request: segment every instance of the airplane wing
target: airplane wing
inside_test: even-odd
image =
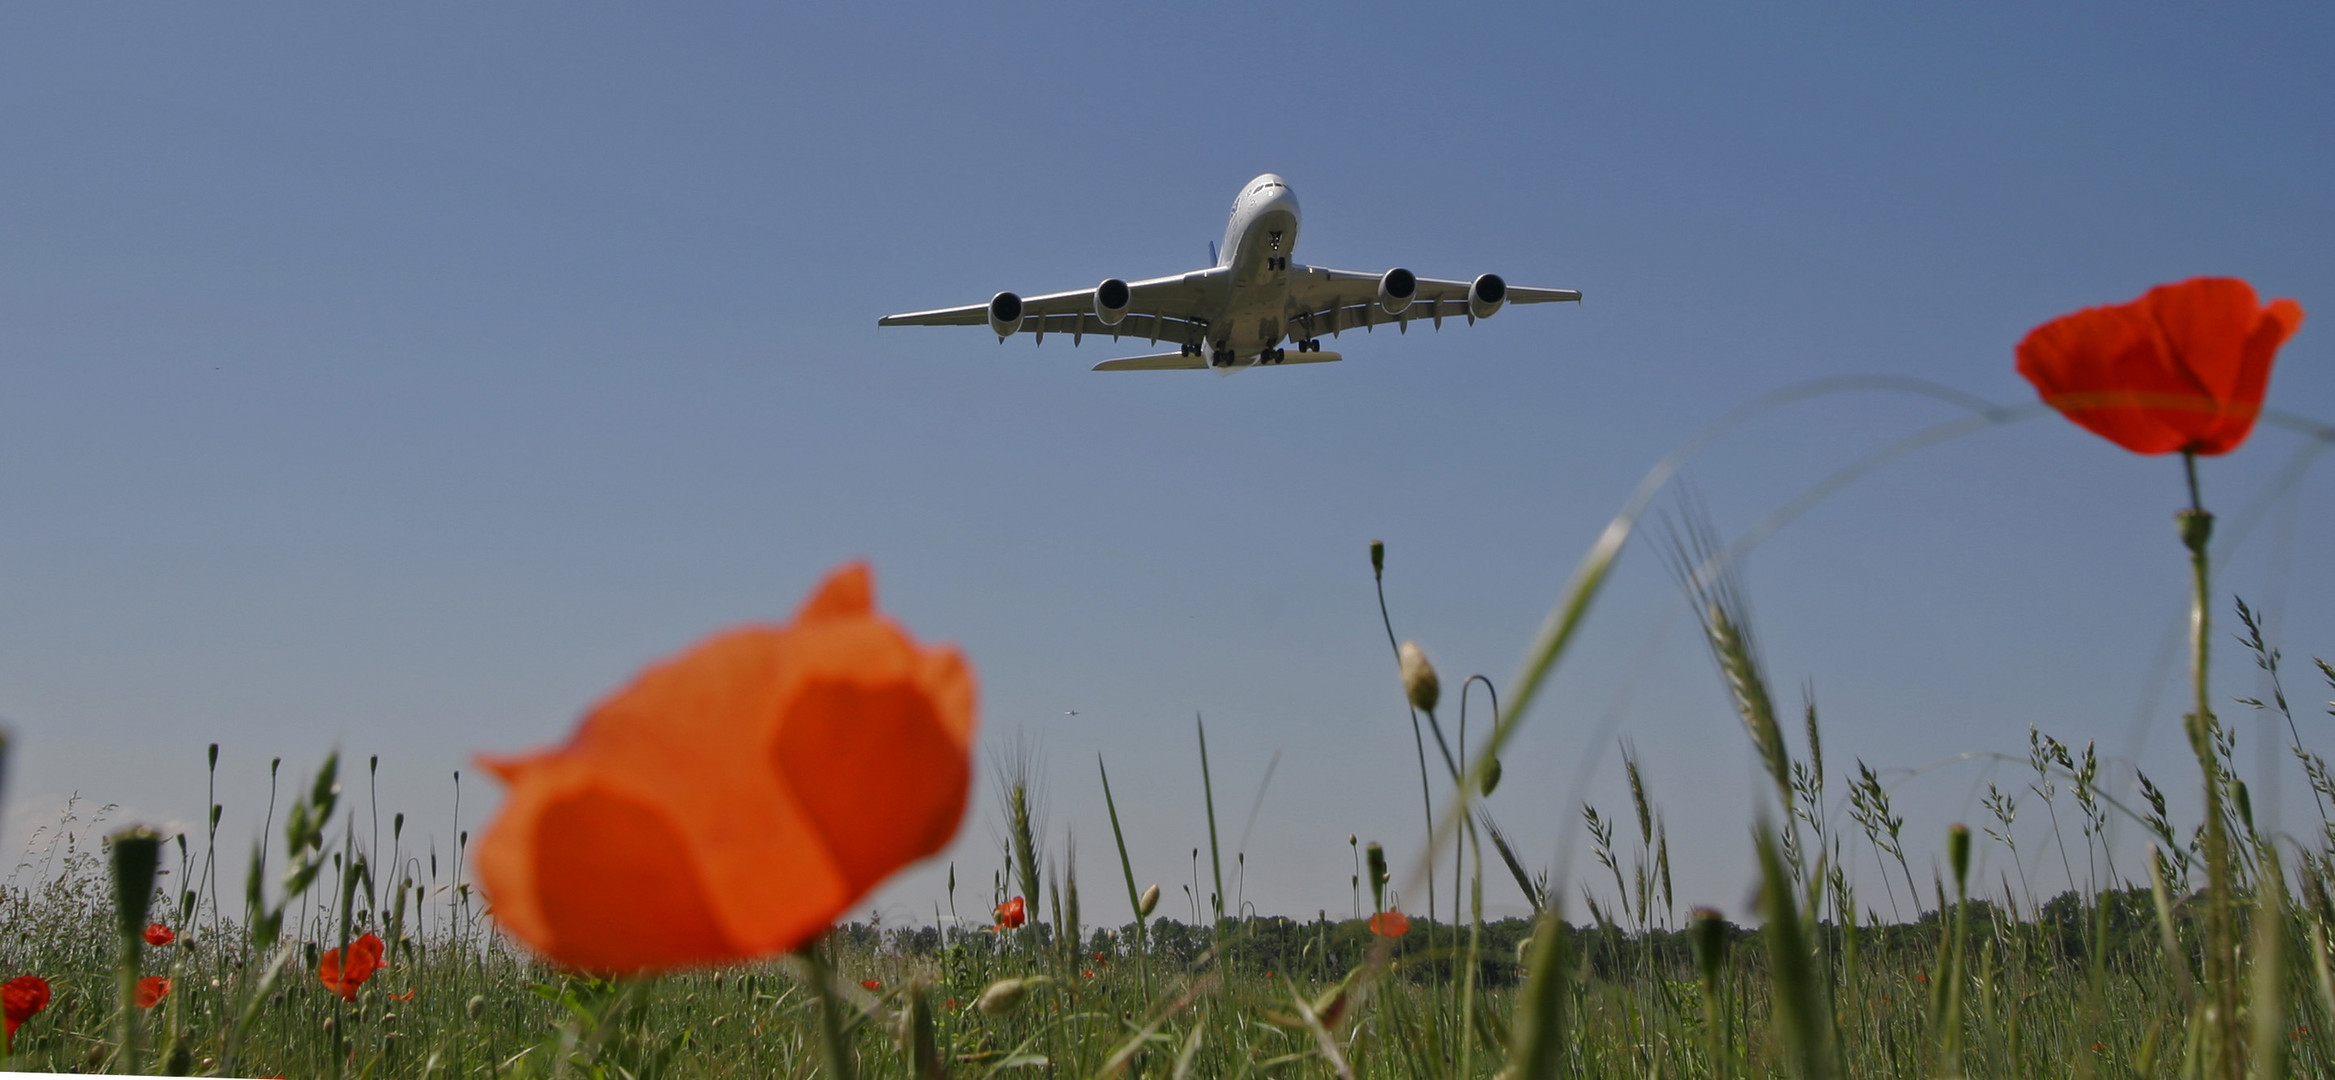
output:
[[[1297,322],[1316,336],[1392,322],[1406,329],[1408,322],[1426,318],[1438,327],[1446,317],[1469,317],[1468,301],[1471,282],[1418,277],[1414,301],[1399,315],[1389,315],[1377,304],[1381,273],[1338,270],[1324,267],[1300,266],[1292,273],[1291,294]],[[1511,304],[1581,301],[1579,290],[1535,288],[1508,285],[1504,303]]]
[[[1071,334],[1074,344],[1085,335],[1138,336],[1153,342],[1165,340],[1183,343],[1201,339],[1208,325],[1203,314],[1228,283],[1229,269],[1218,267],[1129,283],[1130,299],[1128,310],[1117,325],[1105,325],[1095,313],[1094,287],[1023,298],[1024,312],[1019,331],[1032,333],[1040,343],[1047,332]],[[884,316],[878,326],[987,326],[988,303]]]

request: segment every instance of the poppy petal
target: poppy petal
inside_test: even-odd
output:
[[[772,752],[774,765],[826,842],[827,849],[853,890],[866,889],[900,866],[940,851],[957,829],[970,784],[970,764],[963,748],[944,731],[928,696],[910,685],[867,688],[838,681],[804,686],[787,712]]]
[[[2084,309],[2036,327],[2017,347],[2018,370],[2033,383],[2044,400],[2075,422],[2134,452],[2220,454],[2235,448],[2247,437],[2259,412],[2276,350],[2301,322],[2302,308],[2283,298],[2261,307],[2252,285],[2235,278],[2200,278],[2157,287],[2131,303]]]
[[[796,623],[808,623],[826,619],[868,615],[874,605],[872,575],[865,562],[853,562],[829,574],[814,593],[797,612]]]

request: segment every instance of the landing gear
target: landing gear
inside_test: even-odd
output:
[[[1197,356],[1199,352],[1198,345],[1187,343],[1180,347],[1180,355],[1185,356]]]
[[[1320,344],[1317,339],[1308,339],[1299,340],[1298,346],[1300,353],[1309,352],[1316,352],[1320,351]]]
[[[1218,367],[1232,367],[1236,361],[1236,355],[1229,349],[1221,349],[1212,351],[1211,358],[1212,365]]]

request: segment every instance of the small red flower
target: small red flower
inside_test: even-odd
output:
[[[51,989],[46,979],[25,974],[0,985],[0,1008],[4,1008],[5,1025],[4,1042],[0,1044],[7,1052],[12,1053],[13,1034],[22,1024],[46,1008],[51,1000]]]
[[[865,990],[872,992],[880,992],[884,986],[880,980],[870,978],[864,980],[860,983]]]
[[[1094,961],[1098,963],[1107,965],[1108,961],[1105,953],[1099,952],[1095,952],[1093,956]]]
[[[1082,969],[1082,978],[1091,979],[1095,977],[1095,972],[1091,969]]]
[[[147,926],[143,932],[143,938],[148,945],[157,947],[170,945],[175,941],[176,937],[175,933],[163,923],[157,922]]]
[[[955,1010],[959,1007],[959,1003],[958,999],[952,998],[946,999],[945,1008],[949,1010]]]
[[[1399,911],[1388,911],[1373,915],[1369,921],[1369,927],[1373,934],[1389,938],[1398,938],[1404,936],[1409,928],[1409,919]]]
[[[2236,278],[2198,278],[2156,287],[2131,303],[2090,308],[2051,321],[2032,330],[2016,349],[2018,371],[2036,387],[2043,400],[2080,425],[2138,454],[2178,452],[2206,455],[2224,454],[2245,441],[2259,413],[2276,351],[2303,321],[2304,311],[2291,299],[2279,299],[2263,306],[2250,284]]]
[[[994,910],[998,929],[1003,930],[1018,928],[1026,923],[1026,904],[1022,897],[1016,896]]]
[[[344,966],[341,950],[327,951],[320,960],[318,974],[326,988],[353,1002],[359,988],[381,967],[385,947],[378,935],[367,933],[347,947],[349,955]]]
[[[163,976],[149,976],[138,981],[134,995],[136,1004],[141,1009],[151,1009],[172,991],[172,980]]]
[[[387,995],[391,1000],[402,1002],[410,1001],[416,996],[417,990],[410,989],[403,994],[391,993]]]

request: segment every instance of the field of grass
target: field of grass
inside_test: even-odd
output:
[[[16,1033],[12,1069],[302,1077],[701,1076],[1621,1077],[2258,1076],[2335,1074],[2335,991],[2326,942],[2335,929],[2335,824],[2325,819],[2310,844],[2258,835],[2222,730],[2210,721],[2201,744],[2221,784],[2222,851],[2207,826],[2169,821],[2160,789],[2145,778],[2137,822],[2156,838],[2145,867],[2117,867],[2103,838],[2115,802],[2096,789],[2097,759],[2037,732],[2027,748],[2037,795],[2067,815],[2088,862],[2107,868],[2094,888],[2038,898],[2007,877],[1990,891],[1963,880],[1919,880],[1901,857],[1907,829],[1873,772],[1850,781],[1840,822],[1813,708],[1802,718],[1804,755],[1792,757],[1726,577],[1698,581],[1690,565],[1710,548],[1689,530],[1680,542],[1682,578],[1704,603],[1713,653],[1776,787],[1777,816],[1759,831],[1764,928],[1749,930],[1674,905],[1665,839],[1627,758],[1635,805],[1620,817],[1585,808],[1586,838],[1618,901],[1561,919],[1558,890],[1526,874],[1479,805],[1451,831],[1476,911],[1489,874],[1510,877],[1542,906],[1542,918],[1440,923],[1413,916],[1398,937],[1366,918],[1232,916],[1097,927],[1080,920],[1080,889],[1120,888],[1147,910],[1130,873],[1079,880],[1072,861],[1042,849],[1026,814],[1027,767],[999,774],[1010,840],[1005,891],[1032,898],[1026,926],[841,924],[813,950],[768,962],[647,979],[609,980],[558,972],[496,933],[456,858],[419,857],[404,845],[403,820],[343,797],[336,765],[280,784],[282,847],[244,889],[221,885],[211,841],[108,833],[104,810],[69,809],[0,895],[0,975],[41,974],[55,996]],[[344,1002],[317,977],[320,958],[369,932],[394,942],[385,965]],[[166,872],[125,924],[115,879],[124,849],[157,853]],[[1949,846],[1960,874],[1972,843],[2010,843],[2018,801],[1991,789],[1981,837],[1955,825]],[[1840,868],[1866,852],[1898,870],[1882,903]],[[2335,803],[2335,781],[2297,737],[2294,759],[2323,805]],[[133,977],[166,976],[173,989],[150,1009],[121,1008]],[[2239,638],[2265,666],[2279,663],[2241,603]],[[173,928],[175,941],[155,947],[124,931],[154,920]],[[1412,694],[1438,743],[1433,692]],[[1908,907],[1919,921],[1886,923],[1876,913]],[[1364,877],[1388,878],[1375,850]]]
[[[2133,800],[2103,792],[2095,750],[2031,731],[2022,789],[1989,788],[1979,825],[1903,821],[1876,773],[1828,774],[1815,705],[1787,718],[1769,688],[1733,561],[1689,500],[1673,520],[1666,552],[1771,790],[1757,814],[1758,929],[1676,905],[1666,829],[1627,753],[1628,814],[1584,808],[1582,828],[1611,890],[1579,890],[1530,873],[1482,802],[1502,777],[1501,753],[1582,626],[1590,605],[1676,460],[1659,465],[1581,561],[1510,686],[1496,687],[1489,735],[1447,741],[1438,675],[1381,614],[1409,705],[1434,874],[1451,867],[1455,918],[1444,924],[1389,909],[1384,853],[1356,838],[1351,918],[1296,921],[1226,905],[1204,728],[1196,731],[1208,808],[1211,894],[1188,899],[1197,926],[1162,917],[1129,866],[1107,772],[1098,765],[1118,861],[1082,880],[1071,851],[1047,851],[1031,821],[1027,754],[998,770],[1007,859],[981,918],[912,926],[839,925],[790,955],[654,977],[600,978],[555,969],[500,934],[470,880],[467,852],[416,854],[404,840],[404,817],[348,795],[338,761],[278,778],[268,804],[269,843],[244,883],[221,882],[215,835],[165,837],[69,810],[0,891],[0,973],[17,1069],[189,1075],[327,1077],[1118,1077],[1554,1078],[1559,1077],[2278,1077],[2335,1073],[2335,771],[2306,746],[2283,687],[2280,655],[2242,601],[2217,639],[2208,515],[2186,450],[2192,504],[2177,517],[2192,576],[2191,704],[2182,726],[2198,772],[2161,784],[2142,774]],[[2293,736],[2290,756],[2320,811],[2305,835],[2259,832],[2222,709],[2265,710]],[[2037,896],[2026,877],[1970,881],[1973,845],[2003,844],[2020,867],[2014,819],[2044,813],[2073,891]],[[2236,643],[2267,675],[2269,699],[2217,699],[2207,681],[2215,643]],[[1137,922],[1100,928],[1081,919],[1081,890],[1123,888]],[[1533,919],[1483,919],[1486,879],[1508,879],[1532,901]],[[1943,835],[1948,869],[1922,881],[1905,859],[1906,840]],[[2145,856],[2119,864],[2105,837],[2118,816],[2152,839]],[[1887,449],[1876,461],[2012,414],[1990,409]],[[2173,820],[2164,789],[2176,781],[2201,794],[2199,822]],[[865,595],[864,573],[839,575],[831,611]],[[2311,678],[2335,692],[2335,667],[2319,660]],[[1846,867],[1877,862],[1883,873],[1862,881]],[[2286,420],[2330,443],[2335,429]]]

